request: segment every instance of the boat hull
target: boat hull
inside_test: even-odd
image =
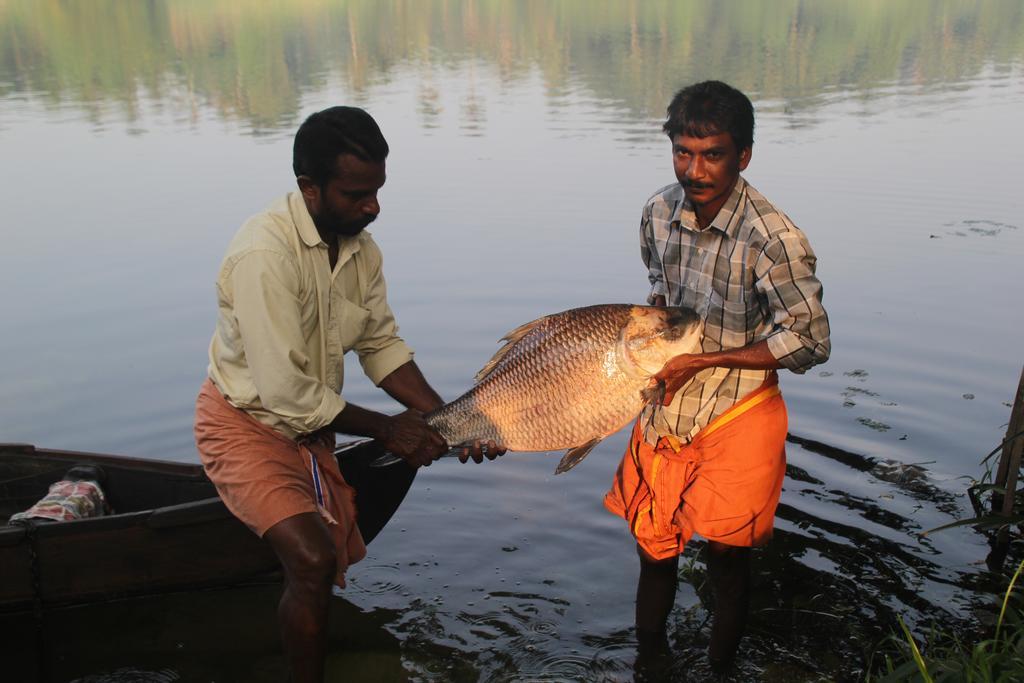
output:
[[[269,545],[228,512],[199,465],[90,453],[44,450],[25,445],[0,445],[0,572],[0,612],[100,601],[137,595],[278,580],[280,567]],[[103,488],[116,514],[74,521],[7,527],[6,520],[14,512],[32,505],[72,464],[98,464],[108,476]],[[359,442],[338,448],[345,477],[367,504],[360,507],[359,522],[367,543],[378,534],[400,503],[412,481],[415,471],[403,464],[386,468],[370,468],[368,462],[383,452],[374,442]]]

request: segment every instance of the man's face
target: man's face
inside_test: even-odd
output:
[[[298,182],[313,220],[322,236],[335,236],[350,237],[358,234],[377,217],[381,209],[376,195],[386,181],[385,162],[364,161],[351,154],[342,154],[337,158],[334,175],[321,187],[305,176],[300,176]]]
[[[730,133],[720,133],[704,137],[693,137],[683,134],[674,136],[672,149],[675,175],[684,189],[685,194],[695,207],[699,216],[710,221],[718,212],[727,199],[741,171],[745,170],[750,161],[751,147],[738,151]]]

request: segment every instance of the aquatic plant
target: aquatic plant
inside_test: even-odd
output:
[[[1022,561],[1013,576],[1003,596],[1001,607],[992,637],[981,639],[972,644],[955,633],[933,628],[921,649],[901,617],[898,621],[902,633],[890,635],[888,644],[896,650],[883,655],[881,670],[875,674],[868,674],[867,680],[888,683],[899,681],[923,681],[927,683],[948,681],[987,682],[1018,681],[1024,678],[1024,614],[1018,582],[1024,566]]]
[[[923,681],[927,683],[942,681],[1018,681],[1024,679],[1024,608],[1019,583],[1024,564],[1022,559],[1005,590],[992,637],[980,637],[973,643],[947,626],[934,627],[921,648],[903,619],[897,618],[901,633],[890,635],[882,649],[887,645],[896,651],[883,653],[880,671],[873,675],[871,666],[865,679],[887,683],[894,681]],[[981,461],[986,470],[980,480],[973,482],[967,490],[976,515],[922,533],[921,536],[958,526],[971,526],[990,535],[993,549],[986,561],[991,571],[999,572],[1012,543],[1021,540],[1021,526],[1024,522],[1024,492],[1018,488],[1020,457],[1007,461],[1018,476],[1005,477],[1005,482],[993,483],[1001,477],[993,475],[992,457],[998,452],[1008,453],[1024,433],[1011,427],[1006,438]]]
[[[958,520],[922,533],[922,536],[954,527],[971,526],[980,531],[987,532],[994,531],[1010,535],[1017,539],[1024,538],[1019,531],[1024,522],[1024,487],[1017,487],[1009,494],[1013,496],[1012,505],[1005,505],[1005,497],[1008,493],[1005,484],[996,482],[993,457],[1018,440],[1024,439],[1024,430],[1009,435],[983,458],[980,464],[986,468],[980,479],[973,481],[967,490],[968,495],[975,513],[973,517]],[[1001,514],[994,511],[1000,509],[1010,509],[1009,514]],[[1024,479],[1018,475],[1017,481]]]

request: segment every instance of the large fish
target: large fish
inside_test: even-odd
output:
[[[636,416],[648,401],[659,400],[663,394],[651,388],[651,378],[671,357],[699,350],[703,326],[696,312],[685,308],[606,304],[567,310],[526,323],[504,336],[506,343],[477,375],[475,387],[424,417],[451,446],[491,440],[513,451],[545,451],[569,449],[556,469],[556,474],[572,469],[604,438],[616,432]]]

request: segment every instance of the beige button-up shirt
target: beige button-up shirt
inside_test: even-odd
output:
[[[346,405],[340,394],[343,383],[345,351],[355,350],[366,375],[376,384],[413,357],[413,352],[397,334],[397,326],[387,301],[380,249],[366,230],[354,237],[339,240],[339,255],[333,273],[329,265],[328,247],[317,231],[301,195],[296,190],[244,223],[229,245],[217,279],[219,315],[209,352],[209,376],[230,403],[293,440],[327,426]]]

